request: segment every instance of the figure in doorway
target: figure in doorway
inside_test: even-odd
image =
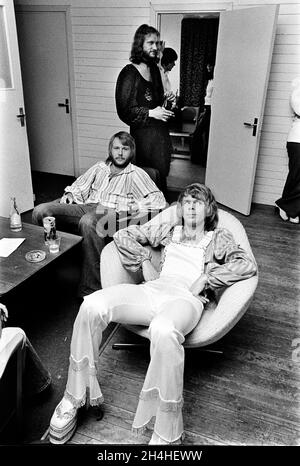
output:
[[[176,52],[173,48],[165,47],[163,50],[159,66],[163,86],[165,95],[168,93],[173,92],[173,91],[169,77],[169,72],[174,68],[176,60],[178,59],[178,56]]]
[[[209,139],[209,133],[211,114],[211,106],[213,90],[213,83],[214,63],[210,62],[206,64],[207,76],[206,92],[204,100],[204,110],[200,112],[198,118],[195,131],[194,132],[191,145],[191,159],[192,163],[198,164],[204,167],[206,167],[207,156]]]

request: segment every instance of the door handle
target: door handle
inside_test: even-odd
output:
[[[253,128],[252,135],[255,136],[256,136],[257,129],[258,123],[258,118],[254,118],[254,123],[250,123],[246,122],[242,123],[244,124],[244,126],[248,127]]]
[[[25,120],[26,114],[25,116],[23,108],[19,108],[19,114],[15,116],[17,116],[17,118],[19,118],[21,125],[23,128],[25,125]]]
[[[66,111],[66,113],[70,114],[68,113],[70,113],[69,103],[69,99],[65,99],[65,103],[58,103],[58,106],[61,107],[65,107]]]

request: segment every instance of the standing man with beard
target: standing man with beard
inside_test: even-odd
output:
[[[167,186],[166,179],[169,173],[172,148],[167,122],[175,113],[163,107],[164,99],[164,91],[159,69],[157,65],[159,59],[158,55],[160,43],[159,38],[159,32],[153,27],[143,24],[136,31],[133,42],[130,57],[131,64],[126,65],[121,71],[117,80],[115,96],[117,111],[120,119],[130,127],[130,134],[134,137],[136,145],[136,161],[138,166],[151,167],[159,171],[162,190],[166,193]],[[172,93],[167,97],[170,102],[175,101],[175,97]]]
[[[101,288],[100,279],[100,254],[107,241],[118,229],[126,226],[130,218],[141,223],[148,220],[148,211],[157,212],[165,207],[166,203],[163,195],[145,171],[131,163],[135,156],[135,141],[127,132],[121,131],[112,136],[109,142],[107,161],[96,163],[70,185],[65,188],[62,198],[51,202],[41,204],[35,207],[32,216],[33,223],[43,226],[43,218],[47,216],[55,216],[57,229],[79,234],[83,237],[82,248],[83,255],[79,296],[83,297]]]

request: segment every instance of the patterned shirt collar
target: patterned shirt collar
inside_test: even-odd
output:
[[[134,170],[134,165],[130,162],[123,170],[118,173],[114,174],[114,176],[118,176],[123,174],[127,174],[133,172]],[[106,170],[108,175],[112,174],[111,173],[111,166],[113,165],[112,162],[107,162],[109,163],[105,163]]]

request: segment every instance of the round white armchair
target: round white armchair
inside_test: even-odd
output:
[[[207,304],[198,325],[186,336],[184,347],[200,347],[210,345],[214,343],[225,335],[236,324],[246,311],[251,302],[258,283],[258,274],[248,279],[238,282],[218,293],[217,302]],[[100,265],[101,282],[103,288],[122,283],[140,283],[143,278],[140,272],[134,273],[130,273],[124,268],[122,264],[114,242],[110,242],[102,251]],[[253,253],[244,228],[240,221],[231,214],[219,208],[219,218],[218,227],[227,229],[233,234],[235,241],[253,257]],[[176,223],[176,206],[171,206],[149,221],[153,223],[170,221]],[[135,325],[126,325],[126,328],[141,336],[148,338],[147,327]],[[152,261],[154,265],[158,266],[160,259],[160,249],[152,249]]]

